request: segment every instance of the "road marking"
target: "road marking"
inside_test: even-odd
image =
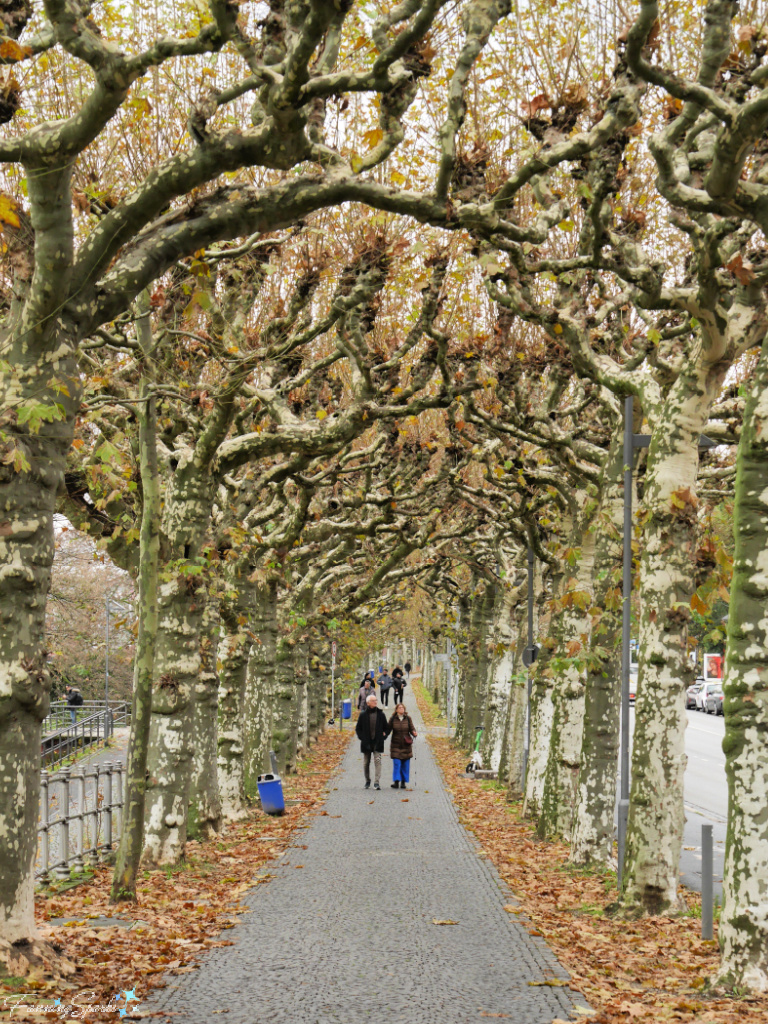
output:
[[[684,808],[700,817],[706,818],[716,823],[723,824],[727,824],[727,818],[716,814],[717,813],[710,810],[701,808],[686,802]]]

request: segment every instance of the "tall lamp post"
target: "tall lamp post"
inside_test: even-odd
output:
[[[630,776],[630,730],[629,725],[631,602],[632,576],[632,496],[634,449],[650,447],[651,435],[633,433],[633,397],[625,398],[623,452],[624,474],[624,517],[623,540],[621,693],[620,778],[618,817],[618,886],[620,891],[623,887],[624,863],[629,806]],[[700,450],[716,447],[717,443],[702,433],[698,446]]]
[[[110,643],[110,606],[115,590],[114,590],[105,598],[105,611],[106,615],[105,620],[105,734],[108,735],[111,733],[110,723],[111,719],[109,699],[109,665]],[[115,604],[122,608],[122,602],[115,600]]]

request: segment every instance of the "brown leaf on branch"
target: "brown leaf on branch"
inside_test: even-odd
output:
[[[730,271],[742,285],[748,285],[754,281],[755,277],[753,265],[748,261],[744,260],[741,254],[737,254],[726,266],[726,269]]]
[[[522,116],[526,118],[535,117],[540,110],[551,108],[551,101],[546,93],[540,93],[533,98],[530,102],[523,102],[522,107]]]

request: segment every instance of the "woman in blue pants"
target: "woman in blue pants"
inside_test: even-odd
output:
[[[390,752],[393,762],[393,782],[391,788],[407,789],[406,785],[409,780],[410,759],[412,758],[412,745],[417,733],[410,717],[407,713],[404,704],[398,702],[388,724],[391,735]]]

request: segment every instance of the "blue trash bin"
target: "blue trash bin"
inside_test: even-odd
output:
[[[285,810],[285,805],[280,776],[269,773],[258,777],[257,785],[262,808],[267,814],[283,814]]]
[[[342,701],[342,719],[351,719],[351,711],[352,703],[351,699],[346,699]]]

